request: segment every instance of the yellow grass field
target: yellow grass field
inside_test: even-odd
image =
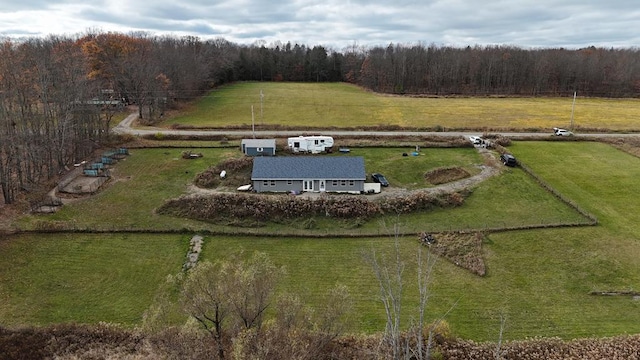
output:
[[[614,131],[640,131],[640,99],[619,99],[585,98],[578,96],[573,107],[573,97],[561,98],[439,97],[414,97],[377,94],[346,83],[274,83],[247,82],[224,86],[211,92],[192,105],[188,110],[166,120],[164,126],[177,125],[208,128],[238,127],[251,128],[252,118],[257,129],[278,126],[305,128],[344,128],[395,127],[421,129],[471,129],[492,131],[497,130],[525,130],[540,129],[545,131],[555,127],[573,128],[579,131],[608,129]]]

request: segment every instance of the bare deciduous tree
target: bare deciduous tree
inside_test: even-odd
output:
[[[190,271],[182,287],[181,300],[184,310],[201,324],[213,337],[216,343],[219,358],[223,360],[225,355],[224,346],[224,324],[229,312],[229,304],[228,299],[223,289],[224,278],[221,273],[219,264],[214,264],[207,262],[201,262]]]
[[[342,332],[348,320],[352,305],[349,294],[345,286],[337,285],[329,291],[321,308],[313,309],[303,303],[298,296],[289,294],[280,296],[275,307],[275,318],[265,324],[259,333],[257,328],[242,332],[233,340],[233,354],[236,359],[290,359],[309,360],[334,359],[331,349],[331,344]]]
[[[269,306],[277,283],[284,269],[278,267],[263,253],[255,252],[251,258],[245,260],[240,254],[214,264],[207,262],[201,262],[188,273],[183,285],[181,300],[183,308],[187,313],[198,321],[213,337],[218,348],[218,356],[222,359],[225,355],[225,342],[235,333],[252,329],[259,330],[263,320],[265,312]],[[232,326],[234,323],[240,326]]]
[[[417,255],[417,268],[418,306],[416,310],[417,316],[404,337],[401,325],[401,318],[405,316],[402,306],[405,264],[400,247],[400,235],[398,223],[393,226],[393,247],[390,256],[379,255],[374,251],[366,258],[372,267],[380,288],[380,298],[385,310],[386,321],[384,339],[391,353],[391,359],[429,359],[433,328],[437,325],[437,321],[429,329],[429,337],[425,345],[424,333],[426,326],[426,312],[428,300],[430,296],[429,286],[431,282],[432,271],[437,259],[427,250],[425,255],[421,246]]]
[[[372,267],[379,285],[379,295],[385,311],[386,321],[384,338],[391,351],[391,355],[393,359],[400,359],[403,348],[401,333],[402,298],[403,280],[403,276],[405,265],[400,252],[398,225],[395,223],[393,239],[394,240],[393,257],[393,261],[389,261],[388,258],[378,255],[374,250],[367,260]]]
[[[237,256],[223,263],[221,267],[221,275],[224,280],[221,285],[227,297],[231,310],[239,321],[242,329],[260,328],[264,318],[264,313],[271,304],[276,285],[283,273],[283,269],[276,266],[265,253],[255,252],[250,259],[243,261]]]
[[[500,327],[498,340],[496,344],[495,355],[495,359],[497,360],[501,360],[502,358],[503,351],[502,347],[503,339],[504,332],[506,328],[506,324],[507,318],[505,314],[501,312],[500,317]]]

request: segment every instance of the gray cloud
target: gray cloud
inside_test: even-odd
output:
[[[395,43],[407,44],[420,43],[457,46],[506,44],[523,47],[583,47],[591,45],[609,47],[634,47],[640,44],[640,11],[635,0],[612,0],[605,2],[598,0],[519,0],[487,0],[480,2],[473,0],[398,0],[391,3],[387,0],[284,0],[276,3],[265,0],[200,0],[136,2],[125,7],[117,2],[81,2],[77,0],[27,0],[0,4],[0,35],[15,37],[81,33],[90,27],[110,31],[146,31],[153,34],[195,35],[203,38],[222,37],[230,41],[241,43],[288,41],[311,45],[319,44],[339,49],[355,43],[367,46]]]

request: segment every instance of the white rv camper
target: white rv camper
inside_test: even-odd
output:
[[[295,153],[302,152],[316,153],[327,152],[331,152],[334,142],[332,137],[328,136],[315,135],[313,136],[304,136],[294,137],[288,138],[288,147],[290,151]]]

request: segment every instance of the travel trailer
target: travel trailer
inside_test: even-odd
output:
[[[319,135],[315,136],[304,136],[294,137],[288,138],[288,142],[287,142],[289,150],[294,153],[305,152],[314,154],[324,152],[331,152],[334,144],[333,138],[329,136],[324,136]]]

